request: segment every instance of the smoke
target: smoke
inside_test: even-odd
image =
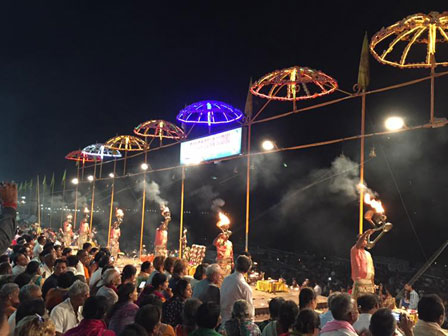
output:
[[[166,205],[169,203],[159,195],[161,194],[159,183],[158,185],[155,181],[145,182],[141,181],[141,182],[137,184],[137,190],[141,192],[142,192],[144,187],[146,190],[146,199],[149,200],[154,201],[161,206],[162,205]]]
[[[225,201],[224,200],[220,198],[217,198],[212,201],[211,210],[215,212],[221,212],[221,208],[225,205]]]

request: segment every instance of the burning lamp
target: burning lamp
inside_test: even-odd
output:
[[[148,164],[146,163],[142,163],[141,165],[141,169],[145,171],[148,169]]]
[[[93,182],[94,178],[94,176],[93,175],[89,175],[87,178],[89,182]]]
[[[79,182],[78,178],[73,178],[71,181],[72,184],[77,185]]]
[[[109,173],[109,177],[111,178],[114,178],[114,173]]]
[[[393,227],[392,223],[387,222],[387,216],[383,213],[376,212],[376,211],[372,209],[365,212],[364,218],[368,221],[374,226],[373,231],[381,231],[372,241],[369,236],[368,238],[367,245],[367,249],[372,249],[385,233],[389,232]]]
[[[405,125],[403,118],[395,116],[394,116],[386,119],[385,124],[386,129],[390,131],[397,131],[403,128]]]
[[[270,151],[274,149],[276,147],[274,142],[270,140],[266,140],[262,142],[262,149],[266,151]]]

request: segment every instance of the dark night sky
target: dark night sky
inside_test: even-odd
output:
[[[356,81],[361,44],[365,30],[371,35],[380,29],[416,12],[445,11],[441,1],[416,6],[406,2],[305,2],[301,1],[239,2],[214,2],[87,1],[67,2],[10,1],[0,4],[0,99],[1,123],[0,180],[28,180],[34,176],[55,173],[58,179],[65,168],[75,169],[63,158],[68,152],[119,134],[127,134],[140,122],[150,119],[175,120],[176,113],[186,105],[202,99],[223,100],[243,110],[249,81],[277,69],[297,65],[319,69],[336,78],[341,88],[349,92]],[[325,200],[325,189],[311,190],[296,199],[285,200],[296,205],[286,214],[275,206],[289,190],[313,183],[313,172],[327,167],[342,152],[355,161],[359,160],[358,143],[346,143],[332,146],[277,155],[256,163],[260,172],[253,193],[252,215],[255,219],[252,239],[261,244],[289,249],[314,249],[326,245],[325,252],[344,254],[354,239],[357,212],[356,202],[339,204],[340,194]],[[448,165],[445,155],[448,136],[446,129],[435,129],[367,140],[367,152],[374,144],[378,156],[366,165],[366,181],[383,199],[395,229],[378,248],[378,254],[404,256],[410,251],[410,258],[421,261],[423,257],[398,194],[399,190],[426,254],[430,253],[445,240],[445,206],[448,182],[444,175]],[[267,135],[274,138],[281,147],[359,134],[359,101],[351,101],[254,127],[254,144]],[[413,87],[368,97],[367,131],[381,130],[383,117],[391,113],[403,114],[409,126],[426,122],[429,114],[429,86],[426,82]],[[210,177],[222,173],[223,178],[236,169],[241,177],[229,183],[210,182],[221,196],[229,201],[227,210],[242,217],[234,222],[243,225],[244,202],[243,167],[241,160],[221,166],[191,169],[190,189],[197,190]],[[371,58],[371,89],[427,75],[427,70],[400,70],[379,64]],[[448,88],[447,78],[437,79],[436,112],[439,117],[447,116],[444,91]],[[177,163],[177,150],[155,154],[152,164],[159,167]],[[291,106],[274,102],[265,115],[288,111]],[[242,230],[235,227],[235,240],[242,239]],[[176,209],[177,196],[169,195],[170,202]],[[344,242],[343,247],[328,241],[331,236],[337,237],[331,241]],[[255,109],[262,104],[262,100],[254,99]],[[263,210],[273,206],[273,210],[265,215]]]

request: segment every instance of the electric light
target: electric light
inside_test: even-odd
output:
[[[134,136],[129,135],[125,135],[123,136],[117,136],[108,140],[105,144],[105,147],[112,149],[118,150],[131,151],[141,151],[147,148],[148,147],[146,143],[141,139]]]
[[[95,178],[91,175],[90,174],[87,178],[89,182],[92,182],[94,179]]]
[[[109,177],[111,178],[114,178],[114,173],[109,173]]]
[[[141,169],[145,171],[148,169],[148,164],[146,163],[142,163],[141,165]]]
[[[404,121],[401,117],[394,116],[386,119],[385,124],[386,129],[390,131],[396,131],[401,129],[405,126]]]
[[[209,100],[200,101],[190,105],[181,110],[177,116],[178,122],[193,124],[205,124],[209,126],[219,124],[227,124],[238,120],[243,117],[243,113],[238,109],[228,104],[219,101]]]
[[[273,141],[269,140],[266,140],[262,142],[262,146],[263,150],[268,151],[270,151],[274,149],[275,147],[275,145]]]
[[[77,185],[79,182],[78,178],[73,178],[71,181],[72,184]]]
[[[182,129],[174,124],[170,122],[163,120],[151,120],[143,123],[139,125],[134,129],[134,133],[140,136],[152,138],[159,138],[161,142],[163,138],[166,139],[181,140],[186,138],[186,135]]]

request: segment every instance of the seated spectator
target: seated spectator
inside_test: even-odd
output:
[[[67,257],[72,255],[72,249],[69,247],[65,247],[62,252],[62,259],[66,259]]]
[[[126,325],[134,322],[135,317],[136,313],[139,308],[134,302],[137,300],[137,294],[136,287],[132,283],[128,283],[120,286],[118,290],[118,301],[112,307],[109,312],[108,317],[108,325],[110,329],[114,331],[118,335],[123,330]]]
[[[15,275],[14,283],[15,283],[21,288],[27,284],[31,283],[32,277],[31,275],[25,272],[23,272],[16,276]]]
[[[148,282],[149,276],[152,270],[152,267],[151,262],[148,261],[144,261],[141,266],[141,270],[137,278],[137,288],[139,291],[140,285],[144,280],[144,282]]]
[[[202,280],[206,278],[206,269],[208,266],[209,265],[204,263],[197,266],[194,274],[193,279],[190,280],[190,283],[192,287],[193,290],[195,286],[195,285],[201,281]]]
[[[61,259],[57,259],[55,262],[54,269],[54,273],[47,278],[44,283],[42,288],[43,298],[45,299],[47,292],[52,288],[58,287],[57,286],[58,282],[58,278],[61,274],[66,272],[67,268],[67,265],[65,260]]]
[[[77,257],[79,261],[77,266],[78,274],[82,274],[85,278],[87,283],[89,283],[90,276],[89,267],[91,258],[90,257],[89,253],[85,250],[84,249],[79,251],[78,250]],[[91,246],[90,242],[86,244],[90,244],[90,248]]]
[[[316,294],[312,288],[310,287],[304,287],[300,289],[299,298],[299,304],[300,310],[304,309],[308,309],[315,310],[317,306],[317,298]]]
[[[43,235],[41,235],[37,237],[36,243],[33,249],[33,254],[34,258],[37,258],[43,250],[44,246],[46,242],[46,237]]]
[[[147,284],[152,282],[152,278],[153,278],[155,274],[164,272],[164,267],[165,257],[161,256],[156,256],[153,261],[154,270],[152,272],[149,277]],[[169,274],[170,276],[172,275],[170,274]]]
[[[147,305],[153,305],[159,308],[160,312],[162,312],[163,303],[159,296],[153,295],[155,294],[151,294],[147,296],[142,301],[141,307],[143,307]],[[174,328],[168,324],[160,323],[159,326],[158,336],[175,336]]]
[[[137,271],[136,267],[132,265],[125,265],[122,271],[121,278],[121,284],[132,283],[130,284],[135,284],[136,279],[136,275]]]
[[[16,276],[24,272],[28,263],[28,260],[24,253],[15,253],[13,256],[12,260],[13,262],[12,274]]]
[[[54,247],[55,255],[56,259],[61,259],[62,257],[62,252],[63,250],[61,245],[59,244],[55,244]]]
[[[41,274],[44,282],[53,272],[56,259],[57,259],[55,249],[46,249],[48,250],[44,250],[40,255],[40,258],[42,261],[40,266],[41,270]]]
[[[28,264],[24,273],[29,274],[31,278],[31,283],[33,283],[39,286],[40,287],[42,287],[43,283],[43,279],[41,273],[40,265],[38,261],[33,260],[28,263]]]
[[[95,258],[94,262],[97,263],[98,268],[93,272],[90,279],[89,284],[91,290],[95,288],[101,279],[102,275],[103,268],[109,266],[110,262],[110,257],[106,255],[98,253],[95,257]],[[97,257],[98,255],[98,261],[97,259],[96,261]]]
[[[438,295],[432,294],[422,296],[418,303],[418,315],[419,319],[415,326],[414,331],[414,336],[439,335],[448,335],[448,331],[441,328],[445,317],[445,308],[442,301]]]
[[[0,276],[3,275],[11,275],[12,273],[12,268],[9,262],[4,262],[0,263]]]
[[[207,267],[206,272],[206,278],[198,282],[195,287],[193,291],[193,297],[197,298],[203,302],[214,302],[220,305],[220,290],[219,286],[222,281],[222,271],[221,267],[217,264],[212,264]]]
[[[225,322],[224,328],[220,327],[224,335],[231,336],[257,336],[262,334],[258,326],[251,320],[249,310],[249,306],[245,300],[236,300],[233,306],[231,319]]]
[[[152,305],[145,305],[138,310],[135,318],[135,322],[143,327],[147,331],[148,336],[157,335],[159,330],[158,329],[160,323],[161,317],[161,311],[159,307]]]
[[[61,303],[67,298],[68,292],[69,287],[75,282],[76,278],[72,272],[66,272],[61,274],[58,278],[57,288],[51,288],[48,292],[45,298],[45,305],[49,312],[51,312],[53,308],[57,305]]]
[[[148,336],[148,335],[145,329],[141,326],[139,324],[133,323],[134,324],[129,324],[124,327],[123,331],[119,334],[116,336]]]
[[[285,300],[281,297],[276,297],[272,299],[271,299],[269,303],[269,310],[270,318],[259,323],[258,325],[261,331],[263,331],[269,324],[269,328],[274,328],[272,329],[276,330],[276,324],[278,319],[279,311],[281,304],[285,302]],[[267,334],[271,335],[274,333],[271,331]]]
[[[382,304],[382,307],[392,309],[390,310],[396,309],[396,301],[395,299],[388,288],[384,288],[385,293]]]
[[[19,301],[20,303],[16,311],[9,317],[8,322],[10,329],[10,335],[13,335],[16,324],[16,319],[17,313],[21,308],[21,306],[27,306],[30,301],[36,299],[40,299],[42,302],[42,295],[41,288],[34,284],[27,284],[20,289],[19,294]],[[45,312],[45,309],[42,310]]]
[[[192,332],[197,329],[196,321],[197,315],[197,311],[199,307],[202,303],[201,301],[195,298],[190,298],[185,301],[184,307],[182,313],[182,324],[177,325],[175,330],[176,336],[188,336]]]
[[[43,336],[55,336],[55,327],[52,321],[48,319],[46,320],[39,315],[35,314],[33,315],[24,317],[17,325],[14,335],[17,336],[32,336],[36,335]]]
[[[196,317],[196,323],[199,328],[190,333],[189,336],[219,336],[221,335],[214,330],[218,325],[220,317],[220,308],[218,304],[211,302],[207,303],[203,303],[198,309]]]
[[[180,281],[186,275],[187,269],[187,265],[186,261],[181,259],[177,259],[174,264],[173,271],[171,279],[169,279],[169,288],[174,289],[178,281]]]
[[[299,311],[297,304],[291,300],[286,300],[280,307],[278,321],[276,325],[276,330],[274,335],[278,335],[290,332],[291,331]],[[266,333],[271,330],[267,330],[265,335],[270,335]]]
[[[186,300],[190,298],[192,294],[191,286],[187,280],[181,279],[176,284],[174,289],[173,296],[169,299],[163,304],[162,317],[162,322],[170,325],[175,327],[179,324],[182,324],[182,313],[184,305]]]
[[[357,321],[353,325],[353,327],[356,331],[359,334],[369,329],[370,321],[372,316],[379,308],[379,300],[375,294],[366,294],[358,297],[357,302],[359,313],[360,313]]]
[[[352,325],[358,318],[358,311],[355,302],[348,293],[342,293],[333,298],[331,304],[330,309],[335,320],[326,323],[326,325],[322,328],[321,333],[322,336],[356,336],[357,334],[355,330]]]
[[[321,329],[325,326],[327,322],[334,320],[333,316],[330,309],[328,308],[328,310],[324,313],[320,315],[320,327]],[[338,295],[342,293],[338,292],[333,292],[328,296],[327,303],[328,307],[330,307],[331,305],[332,300]]]
[[[81,313],[83,304],[89,296],[89,289],[88,285],[84,283],[77,279],[69,289],[68,294],[68,298],[57,306],[55,306],[51,312],[50,317],[54,324],[56,329],[57,335],[63,334],[70,329],[76,327],[83,318]]]
[[[372,316],[370,322],[369,330],[371,336],[389,336],[400,335],[402,334],[397,332],[397,322],[393,315],[391,310],[387,308],[381,308],[376,311]],[[411,323],[403,324],[404,319],[400,321],[400,325],[404,326],[403,331],[406,336],[411,336],[413,335],[411,327],[413,323],[409,320],[406,320]],[[437,335],[435,334],[424,334],[427,335]]]
[[[78,257],[74,255],[70,255],[69,257],[68,255],[66,259],[67,263],[67,271],[71,271],[75,276],[80,275],[78,274],[84,275],[82,271],[82,273],[79,273],[77,266],[78,266],[79,261]]]
[[[319,315],[314,310],[310,309],[301,309],[296,319],[294,326],[294,331],[290,334],[301,336],[315,336],[319,335],[320,327],[320,320]]]
[[[16,310],[20,302],[19,299],[19,287],[17,284],[13,283],[7,283],[0,288],[0,303],[4,308],[4,312],[6,315],[7,320]]]
[[[16,312],[16,318],[15,316],[14,326],[18,326],[16,325],[24,318],[28,316],[36,315],[43,316],[45,315],[45,306],[43,300],[38,298],[39,299],[34,299],[26,301],[22,304],[19,305],[19,307]],[[12,329],[12,335],[14,330],[15,329]]]
[[[86,251],[89,255],[89,253],[92,249],[93,247],[91,243],[87,242],[83,244],[82,249],[84,251]]]
[[[121,282],[120,274],[116,269],[110,268],[105,271],[102,276],[102,280],[103,286],[97,291],[96,296],[103,296],[107,298],[108,307],[110,307],[118,301],[117,287]]]
[[[175,263],[177,259],[178,258],[172,257],[167,257],[164,261],[163,265],[164,273],[167,277],[168,282],[171,278],[173,274],[173,271]]]
[[[106,315],[107,307],[107,298],[100,296],[96,296],[92,297],[89,297],[85,302],[83,306],[82,313],[83,319],[78,326],[68,330],[63,336],[115,336],[115,332],[111,330],[108,330],[106,324],[104,320]]]
[[[145,296],[147,296],[151,294],[153,294],[157,296],[164,302],[166,301],[164,293],[164,291],[168,291],[168,283],[166,275],[162,273],[156,273],[154,276],[150,285],[147,284],[141,293],[140,294],[137,303],[140,307],[142,306],[141,301],[144,300]]]

